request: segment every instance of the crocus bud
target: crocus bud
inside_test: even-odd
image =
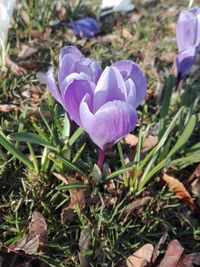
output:
[[[181,12],[181,14],[180,14],[177,22],[176,33],[178,49],[177,62],[177,69],[179,77],[183,77],[191,68],[194,63],[196,56],[197,53],[200,46],[200,8],[194,7],[195,8],[190,8],[189,10]]]
[[[78,37],[92,37],[96,35],[99,31],[99,27],[98,23],[96,19],[90,17],[86,17],[72,22],[68,22],[62,21],[61,24],[63,24],[72,29]]]

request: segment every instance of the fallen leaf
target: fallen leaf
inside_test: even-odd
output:
[[[91,231],[90,227],[86,227],[88,228],[83,229],[81,232],[79,240],[79,248],[80,252],[78,254],[81,267],[88,267],[89,265],[88,261],[86,257],[86,253],[88,249],[91,237]]]
[[[127,205],[127,206],[124,212],[126,213],[124,214],[129,214],[133,212],[135,209],[148,204],[152,198],[149,196],[145,196],[147,197],[144,197],[140,199],[138,199]]]
[[[132,37],[132,35],[127,29],[123,28],[122,30],[122,34],[123,38],[127,39],[131,39]]]
[[[30,23],[30,18],[28,14],[25,10],[21,10],[20,14],[23,20],[26,24],[27,25],[31,24]]]
[[[5,112],[9,112],[13,110],[18,110],[19,109],[16,105],[10,104],[0,104],[0,112],[7,113]]]
[[[27,45],[22,45],[21,49],[18,55],[18,57],[24,59],[33,55],[38,51],[38,48]]]
[[[37,252],[40,244],[39,243],[39,236],[34,236],[34,237],[29,235],[25,235],[24,237],[15,243],[10,246],[9,245],[8,252],[12,251],[23,251],[27,254],[29,254],[31,255]]]
[[[196,179],[191,185],[191,192],[192,192],[194,196],[199,197],[200,197],[200,180],[198,179]]]
[[[168,236],[168,234],[166,231],[161,237],[157,245],[155,246],[152,257],[152,263],[154,263],[156,259],[157,259],[160,254],[160,249],[159,251],[161,244],[162,246],[163,242],[164,244]]]
[[[143,154],[145,154],[149,151],[154,147],[155,147],[155,146],[158,142],[158,137],[156,136],[150,135],[150,137],[149,135],[145,141],[144,141],[141,152]]]
[[[47,225],[44,216],[40,213],[36,211],[34,211],[32,215],[32,217],[31,222],[29,228],[29,235],[34,236],[39,236],[39,239],[40,243],[45,244],[47,241]]]
[[[151,260],[154,248],[152,244],[148,243],[149,244],[146,244],[140,248],[130,256],[127,258],[126,263],[127,267],[144,267],[151,262]]]
[[[31,222],[29,228],[29,233],[23,237],[18,241],[8,247],[8,252],[12,251],[23,251],[27,254],[31,255],[37,252],[39,249],[42,250],[42,245],[47,242],[47,225],[45,220],[42,214],[38,212],[34,211],[32,215]]]
[[[21,61],[18,63],[19,67],[20,67],[26,70],[31,70],[39,68],[43,66],[43,63],[41,61],[37,60],[32,60],[28,61]]]
[[[187,191],[185,187],[179,180],[172,176],[170,176],[166,174],[164,174],[162,178],[166,183],[169,188],[176,194],[178,198],[183,200],[191,206],[193,207],[194,205],[193,199],[192,198],[188,191]]]
[[[162,260],[159,266],[160,267],[177,267],[177,265],[183,253],[184,249],[181,245],[178,240],[175,239],[171,241],[168,246],[165,255]]]
[[[190,183],[194,181],[195,179],[200,178],[200,163],[195,169],[188,179],[187,183]]]
[[[26,70],[21,67],[10,59],[9,56],[6,56],[6,64],[10,70],[14,75],[18,76],[22,75],[26,73]]]
[[[126,144],[130,145],[131,147],[135,147],[136,146],[138,142],[138,138],[134,135],[133,134],[129,134],[123,138],[123,142]]]

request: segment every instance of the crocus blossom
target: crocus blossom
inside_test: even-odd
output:
[[[12,18],[13,11],[15,4],[16,1],[14,0],[1,0],[0,3],[0,48],[2,48],[3,56],[3,57],[5,56],[6,42],[7,34],[10,22],[11,16]]]
[[[190,8],[189,10],[181,12],[181,14],[180,14],[177,22],[176,33],[178,49],[179,52],[176,59],[177,65],[178,75],[180,79],[188,72],[194,63],[195,61],[196,55],[200,46],[200,8],[194,7],[195,8]]]
[[[78,37],[91,37],[96,35],[99,31],[99,27],[98,23],[96,19],[89,17],[85,17],[87,18],[80,19],[73,22],[65,23],[67,22],[61,22],[61,23],[66,25],[73,30]]]
[[[101,15],[105,15],[114,12],[128,12],[134,9],[135,6],[132,4],[130,0],[102,0],[101,7]]]
[[[80,64],[81,60],[80,54],[82,55],[75,47],[66,47],[61,50],[58,82],[60,90],[58,90],[57,86],[52,74],[52,69],[49,70],[46,75],[46,83],[51,93],[69,114],[71,119],[73,120],[89,134],[94,143],[96,143],[102,150],[114,144],[120,139],[134,129],[137,119],[136,108],[144,98],[147,86],[145,77],[142,71],[138,65],[132,61],[126,60],[121,60],[106,68],[100,75],[99,66],[93,62],[93,68],[90,68],[90,71],[85,71]],[[75,63],[80,66],[81,71],[76,72],[72,72],[71,64],[66,58],[66,65],[61,63],[66,56],[69,57],[69,50],[73,53],[73,57],[79,57],[80,61]],[[90,59],[86,59],[90,62],[92,62]]]

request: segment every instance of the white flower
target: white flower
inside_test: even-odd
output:
[[[16,0],[0,0],[0,47],[3,47],[5,44],[7,34],[10,22],[10,20],[12,16],[15,3]]]
[[[103,15],[114,12],[128,12],[134,9],[135,6],[132,4],[130,0],[102,0],[101,7],[102,13]]]

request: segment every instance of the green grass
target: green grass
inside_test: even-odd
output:
[[[60,17],[49,1],[32,1],[24,0],[21,8],[29,15],[30,21],[28,26],[21,17],[19,9],[15,11],[15,18],[9,36],[10,48],[9,53],[11,58],[17,62],[22,45],[33,45],[38,51],[27,59],[31,61],[40,61],[42,66],[28,70],[26,74],[17,77],[9,71],[0,78],[0,103],[16,105],[17,109],[0,115],[0,242],[2,249],[0,253],[8,266],[15,266],[18,262],[31,260],[22,253],[12,254],[7,253],[8,246],[27,234],[32,212],[36,210],[42,213],[46,220],[48,231],[47,254],[36,254],[33,263],[40,259],[52,266],[80,266],[78,255],[81,230],[89,228],[91,235],[86,255],[89,266],[116,266],[143,244],[150,242],[155,245],[164,233],[168,233],[168,241],[176,237],[185,248],[187,253],[200,251],[200,226],[197,212],[191,210],[187,204],[177,198],[166,186],[160,177],[167,171],[185,183],[195,169],[200,159],[199,132],[200,128],[199,119],[200,76],[198,71],[185,78],[181,85],[182,91],[178,94],[173,94],[172,89],[174,82],[172,75],[173,58],[177,51],[174,29],[169,26],[175,23],[180,10],[187,7],[188,1],[176,4],[172,1],[134,1],[141,18],[137,21],[131,16],[137,12],[125,15],[117,14],[108,19],[108,26],[104,21],[103,35],[86,40],[77,39],[66,27],[55,27],[48,38],[38,38],[31,35],[32,30],[44,32],[50,21]],[[51,65],[57,66],[60,47],[69,44],[77,45],[84,53],[100,62],[103,67],[120,59],[132,59],[141,65],[148,78],[148,93],[145,101],[138,109],[140,121],[133,133],[140,139],[135,149],[121,143],[113,147],[106,157],[106,162],[111,170],[111,174],[104,174],[100,182],[96,184],[90,176],[94,165],[97,161],[98,149],[84,132],[72,123],[70,125],[61,107],[55,103],[45,87],[36,80],[36,71],[44,70]],[[70,192],[73,189],[85,190],[85,207],[76,207],[73,214],[69,211],[67,217],[63,218],[63,210],[70,205]],[[79,1],[66,7],[69,12],[69,21],[81,15],[95,14],[98,4],[96,0],[85,5],[78,6],[79,12],[73,10]],[[159,137],[158,145],[144,156],[141,152],[141,148],[149,131]],[[149,200],[146,205],[137,207],[128,216],[125,210],[130,203],[148,196]],[[67,184],[56,178],[53,173],[77,180]],[[133,151],[129,167],[124,167],[124,157]],[[158,98],[158,89],[164,85],[165,92]],[[131,177],[126,176],[130,170],[134,170]],[[165,13],[174,6],[175,12]],[[117,21],[121,21],[123,26],[116,26]],[[199,203],[199,198],[194,196],[195,202]],[[163,254],[168,242],[162,248]],[[64,121],[67,126],[63,129]],[[68,136],[70,128],[72,134]],[[125,34],[122,30],[130,32]]]

